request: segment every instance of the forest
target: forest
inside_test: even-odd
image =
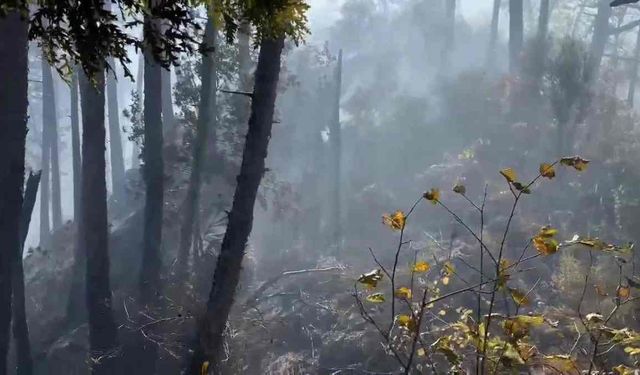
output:
[[[0,375],[143,375],[550,374],[640,374],[640,261],[633,244],[640,239],[640,102],[640,1],[631,0],[0,0]]]

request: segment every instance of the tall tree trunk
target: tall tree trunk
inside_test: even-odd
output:
[[[597,14],[594,23],[594,29],[585,74],[585,81],[587,85],[595,81],[596,76],[597,76],[604,52],[610,33],[610,28],[609,21],[611,14],[611,10],[608,0],[599,0]]]
[[[632,108],[634,107],[635,90],[637,85],[638,75],[638,69],[640,62],[640,26],[637,33],[636,42],[634,51],[633,60],[631,64],[629,80],[629,84],[627,100],[628,105]]]
[[[251,232],[253,223],[253,212],[258,188],[265,170],[265,163],[272,126],[280,67],[280,60],[284,42],[283,37],[275,40],[262,40],[255,79],[251,112],[240,174],[237,179],[237,184],[228,223],[215,270],[205,315],[199,330],[195,350],[190,362],[187,373],[191,375],[200,374],[204,362],[211,360],[216,367],[219,352],[222,345],[224,330],[233,301],[241,270],[241,265],[248,238]]]
[[[110,264],[108,246],[107,206],[105,144],[106,134],[104,114],[105,102],[105,92],[104,71],[99,71],[93,78],[93,84],[85,75],[81,75],[80,89],[82,100],[82,121],[83,125],[82,144],[82,216],[81,245],[86,255],[86,297],[89,326],[89,335],[92,375],[110,375],[117,374],[117,330],[111,306],[111,293],[109,275]]]
[[[521,55],[522,51],[524,34],[523,21],[523,0],[509,0],[509,65],[511,74],[515,75],[519,73]]]
[[[0,288],[0,374],[7,374],[7,354],[9,345],[11,314],[11,299],[12,259],[20,247],[20,214],[22,210],[25,156],[25,145],[27,129],[28,83],[28,44],[27,40],[28,22],[20,18],[19,11],[10,11],[4,18],[0,17],[0,83],[0,136],[0,148],[3,152],[0,162],[0,219]]]
[[[73,194],[74,200],[74,221],[76,224],[79,222],[81,201],[81,167],[80,144],[80,132],[79,109],[78,82],[78,74],[77,69],[74,69],[70,89],[70,95],[71,125],[72,147]]]
[[[532,85],[531,87],[534,94],[540,92],[541,80],[545,70],[545,65],[547,50],[547,41],[550,11],[549,4],[549,0],[541,0],[540,4],[538,20],[538,27],[535,42],[535,50],[533,56],[533,70]]]
[[[335,248],[338,253],[341,249],[342,241],[342,221],[341,198],[341,164],[342,146],[340,116],[340,104],[342,80],[342,50],[340,50],[336,67],[334,81],[333,104],[331,120],[330,121],[330,136],[332,152],[332,157],[333,185],[331,189],[331,200],[333,207],[332,211],[333,221],[333,231],[332,235]]]
[[[86,268],[86,253],[82,245],[82,230],[83,226],[82,213],[82,164],[80,134],[79,103],[79,76],[85,73],[77,67],[74,71],[71,84],[71,121],[72,143],[72,150],[74,186],[74,221],[76,233],[74,240],[74,256],[71,274],[71,284],[69,290],[66,309],[66,322],[70,327],[74,327],[82,322],[86,322],[87,316],[87,311],[82,301],[85,294],[85,279],[83,270]]]
[[[195,141],[193,146],[191,171],[187,193],[183,206],[184,214],[180,234],[180,240],[178,262],[176,266],[176,275],[179,282],[185,281],[187,273],[189,255],[191,248],[193,236],[193,230],[199,204],[202,174],[206,155],[206,150],[210,131],[215,131],[215,127],[210,126],[215,124],[216,90],[217,71],[215,61],[214,49],[216,45],[216,31],[213,19],[209,17],[206,25],[204,39],[205,48],[209,51],[203,54],[201,70],[201,78],[200,99]]]
[[[136,91],[139,100],[141,104],[144,96],[143,90],[144,74],[144,53],[140,53],[138,59],[138,70],[136,78]],[[132,153],[131,168],[136,169],[140,167],[140,161],[141,151],[139,147],[137,142],[133,141],[132,144]]]
[[[445,0],[446,9],[445,10],[446,23],[445,28],[445,36],[443,45],[441,53],[441,73],[445,71],[449,68],[450,61],[450,57],[451,53],[454,48],[455,37],[456,5],[456,0]]]
[[[486,61],[487,61],[487,67],[488,69],[492,68],[495,63],[496,45],[497,45],[498,31],[500,14],[501,0],[493,0],[493,6],[491,24],[489,44]]]
[[[16,359],[17,375],[31,375],[33,372],[33,364],[25,306],[25,290],[23,260],[23,253],[26,239],[37,194],[41,174],[39,172],[35,174],[30,173],[26,186],[21,214],[20,231],[20,246],[15,256],[12,274],[12,278],[13,296],[12,300],[13,320],[13,334],[16,345]]]
[[[165,130],[165,135],[173,134],[174,129],[175,125],[175,117],[173,105],[172,90],[171,69],[161,69],[162,81],[162,120],[163,126]]]
[[[51,147],[50,143],[51,135],[51,98],[47,96],[52,94],[52,88],[50,67],[46,60],[45,54],[41,54],[41,63],[43,87],[42,94],[42,132],[41,155],[41,171],[40,204],[40,247],[44,248],[48,248],[50,244],[51,229],[50,218],[50,195],[51,191],[50,187],[51,177]],[[49,74],[45,73],[49,70]]]
[[[110,72],[107,76],[107,98],[109,126],[109,139],[111,162],[112,196],[114,203],[116,213],[120,213],[124,209],[125,201],[125,174],[124,159],[119,118],[119,112],[117,85],[115,72]],[[109,58],[108,64],[115,70],[115,62],[113,58]]]

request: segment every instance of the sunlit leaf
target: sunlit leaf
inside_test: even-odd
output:
[[[544,163],[542,163],[539,169],[540,175],[544,177],[549,179],[553,179],[556,175],[554,167],[550,164]]]
[[[548,238],[554,237],[558,232],[558,230],[547,225],[541,228],[538,234],[539,237]]]
[[[440,192],[437,188],[432,188],[431,190],[424,193],[423,196],[425,199],[435,204],[440,200]]]
[[[513,288],[509,288],[509,291],[513,300],[516,304],[521,306],[523,305],[527,305],[530,303],[529,299],[525,293],[517,289]]]
[[[443,284],[444,285],[448,285],[450,281],[451,276],[455,273],[455,269],[453,265],[450,261],[446,261],[443,265],[443,267],[441,271],[441,276],[442,276],[441,280]]]
[[[546,364],[555,370],[559,371],[563,374],[579,374],[579,370],[574,359],[568,355],[547,355],[542,358]]]
[[[201,375],[207,375],[209,370],[210,362],[208,361],[204,361],[206,362],[203,362],[201,368],[201,372],[200,370]]]
[[[560,160],[560,163],[563,165],[572,167],[579,171],[585,171],[590,161],[582,158],[579,156],[574,156],[572,157],[565,157]]]
[[[636,374],[635,370],[634,369],[621,364],[612,368],[619,375],[632,375]]]
[[[539,253],[543,255],[550,255],[556,253],[558,249],[558,242],[554,239],[537,236],[533,238],[533,242],[534,246]]]
[[[383,274],[381,270],[377,269],[370,272],[360,275],[360,276],[357,281],[367,286],[368,289],[372,289],[376,287],[379,281],[383,278]]]
[[[366,298],[367,301],[373,303],[381,303],[385,302],[385,298],[383,294],[381,293],[373,293],[375,294],[368,295]]]
[[[413,272],[420,273],[428,272],[430,270],[431,266],[428,262],[424,261],[417,261],[412,268]]]
[[[423,348],[419,348],[416,353],[418,357],[422,357],[426,356],[426,350]]]
[[[412,290],[406,287],[401,287],[395,290],[395,296],[400,299],[411,300],[412,296]]]
[[[441,336],[430,346],[433,348],[435,348],[435,350],[443,354],[449,362],[453,365],[458,365],[461,363],[461,359],[459,355],[453,349],[451,336]]]
[[[446,310],[442,309],[444,310],[440,310],[438,313],[439,316],[445,316],[447,314]]]
[[[640,348],[636,347],[625,347],[624,349],[625,353],[629,354],[631,356],[635,356],[640,355]]]
[[[406,217],[404,213],[400,210],[399,210],[392,214],[387,214],[383,215],[383,223],[389,227],[393,230],[400,230],[404,229],[406,221]]]
[[[601,314],[595,313],[590,313],[585,316],[587,322],[594,324],[602,323],[604,320],[603,316]]]
[[[517,175],[515,171],[511,168],[505,168],[500,171],[500,173],[509,183],[513,183],[517,181]]]
[[[464,185],[457,183],[453,188],[453,190],[455,193],[463,195],[466,194],[466,188]]]
[[[630,287],[627,285],[619,285],[616,291],[616,296],[622,300],[627,300],[630,296]]]

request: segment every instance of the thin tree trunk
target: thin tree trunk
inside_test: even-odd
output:
[[[51,135],[51,98],[48,96],[52,94],[52,88],[50,67],[46,60],[45,54],[41,54],[41,63],[43,87],[42,94],[42,132],[41,155],[41,165],[40,210],[40,247],[44,248],[48,248],[50,244],[51,229],[50,218],[50,195],[51,191],[50,187],[51,155],[51,147],[50,143]],[[49,70],[49,74],[45,73]]]
[[[633,60],[631,64],[628,93],[627,100],[628,105],[632,108],[634,107],[634,103],[635,93],[636,88],[638,79],[638,71],[640,55],[640,26],[637,33],[636,42],[634,51]]]
[[[341,198],[341,162],[342,146],[340,116],[340,103],[342,80],[342,49],[339,52],[334,81],[333,104],[330,126],[330,136],[332,152],[333,164],[332,168],[333,172],[333,185],[331,189],[333,210],[333,231],[332,235],[335,248],[338,253],[341,249],[342,239],[342,221]]]
[[[12,274],[13,297],[12,301],[13,319],[13,334],[16,345],[16,359],[17,375],[31,375],[33,372],[33,364],[25,306],[25,289],[23,263],[23,253],[26,239],[37,194],[41,174],[39,172],[35,174],[30,173],[26,186],[21,214],[20,231],[20,246],[15,256]]]
[[[585,81],[588,85],[595,81],[596,76],[597,76],[604,52],[610,33],[609,19],[611,15],[611,10],[608,0],[599,0],[598,7],[598,11],[594,23],[594,30],[590,49],[590,53],[587,62],[585,77]]]
[[[0,162],[0,235],[0,302],[0,374],[7,374],[7,355],[10,337],[12,278],[12,259],[20,247],[20,215],[22,208],[24,175],[25,145],[27,130],[28,82],[28,22],[20,18],[19,11],[10,11],[4,18],[0,18],[0,83],[0,136],[0,148],[3,152]]]
[[[251,232],[253,223],[253,212],[258,188],[265,171],[265,163],[272,126],[280,67],[280,60],[285,38],[279,38],[275,40],[262,40],[255,78],[250,120],[243,153],[243,159],[226,230],[217,263],[205,315],[198,333],[199,337],[187,371],[191,375],[200,374],[204,362],[211,360],[216,367],[219,352],[223,341],[223,334],[239,280],[242,262],[248,238]]]
[[[174,129],[175,125],[175,117],[173,105],[172,91],[171,69],[161,69],[162,81],[162,118],[163,126],[165,130],[165,135],[173,134]]]
[[[548,30],[550,10],[549,7],[549,0],[541,0],[540,4],[538,22],[538,28],[535,43],[535,49],[534,56],[532,56],[534,62],[533,66],[532,89],[534,95],[540,91],[541,84],[541,80],[545,70],[545,64],[546,58]]]
[[[125,174],[124,159],[119,118],[119,111],[117,85],[116,77],[114,72],[110,72],[107,76],[107,102],[109,125],[109,139],[111,162],[112,196],[115,206],[116,214],[124,209],[125,201]],[[115,62],[113,58],[110,58],[108,63],[115,70]]]
[[[499,22],[500,14],[501,0],[493,0],[493,7],[491,25],[490,34],[489,45],[487,53],[487,68],[493,68],[495,61],[496,47],[497,43]]]
[[[72,147],[73,187],[74,207],[74,220],[76,224],[79,222],[80,215],[81,195],[81,167],[80,144],[80,133],[79,108],[78,83],[78,73],[76,69],[74,69],[70,90],[70,95],[71,125]]]
[[[42,76],[43,98],[43,127],[47,127],[47,139],[45,143],[43,129],[43,150],[46,143],[47,149],[46,156],[50,162],[50,170],[47,171],[51,178],[51,207],[52,225],[51,230],[55,231],[62,226],[61,198],[60,177],[58,142],[58,129],[54,82],[51,68],[43,52],[42,57]],[[50,182],[47,178],[46,185]]]
[[[83,125],[82,144],[82,216],[81,245],[86,255],[86,298],[89,324],[90,360],[93,375],[110,375],[117,374],[117,330],[111,306],[111,293],[109,275],[110,264],[108,246],[107,206],[105,145],[106,135],[104,114],[105,102],[104,71],[98,71],[90,82],[85,75],[81,75],[80,89],[82,100],[82,121]]]
[[[511,74],[519,74],[520,62],[522,51],[524,34],[523,21],[523,0],[509,0],[509,65]]]
[[[144,95],[143,91],[144,73],[144,53],[140,53],[138,59],[138,70],[136,78],[136,91],[141,105],[143,100]],[[138,169],[140,166],[140,157],[141,151],[139,147],[137,142],[133,141],[132,144],[132,152],[131,169]]]
[[[455,37],[456,5],[456,0],[445,0],[446,6],[445,15],[446,19],[445,32],[445,36],[441,54],[441,72],[445,72],[448,68],[450,63],[450,57],[451,53],[454,48]]]
[[[216,130],[210,125],[215,124],[216,92],[216,78],[217,74],[214,51],[216,43],[216,30],[213,20],[210,16],[205,27],[204,43],[208,51],[202,56],[200,99],[195,142],[193,146],[193,150],[191,171],[187,193],[183,206],[184,214],[180,234],[180,242],[178,260],[176,267],[176,274],[178,282],[184,282],[187,274],[188,261],[192,243],[194,222],[199,204],[202,175],[206,154],[206,147],[210,138],[209,133]]]

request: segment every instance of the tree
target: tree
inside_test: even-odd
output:
[[[635,47],[633,57],[629,74],[629,85],[627,98],[627,102],[629,106],[633,108],[634,104],[635,92],[637,84],[638,76],[638,69],[640,62],[640,28],[638,28]]]
[[[78,75],[77,68],[73,70],[70,88],[70,98],[72,148],[72,161],[73,183],[74,211],[74,220],[76,224],[79,222],[81,201],[80,198],[81,186],[81,167],[80,144],[80,132],[79,109],[78,84]]]
[[[342,51],[340,49],[334,79],[333,105],[331,118],[329,126],[330,130],[331,149],[332,159],[333,185],[330,190],[332,195],[330,199],[332,203],[333,228],[332,239],[337,251],[341,250],[342,234],[341,188],[341,162],[342,146],[340,116],[340,104],[342,80]]]
[[[491,21],[490,36],[489,45],[487,53],[487,67],[492,68],[495,62],[496,45],[497,43],[499,22],[501,2],[501,0],[494,0],[493,3],[492,17]]]
[[[51,101],[45,93],[45,86],[50,86],[50,84],[45,84],[45,80],[50,80],[51,74],[47,75],[46,72],[50,68],[46,61],[46,57],[43,53],[41,57],[42,76],[43,86],[42,117],[43,121],[42,126],[41,159],[41,168],[40,207],[40,247],[44,248],[48,248],[51,234],[50,213],[50,157],[51,153],[50,140],[51,125],[47,123],[46,119],[50,120],[50,111]],[[46,90],[50,96],[51,91]]]
[[[193,238],[193,230],[199,204],[203,170],[206,157],[207,144],[216,144],[210,141],[210,133],[215,132],[216,112],[216,91],[217,71],[213,51],[215,50],[217,33],[212,15],[212,10],[209,10],[209,15],[205,29],[201,70],[200,74],[201,78],[200,99],[196,129],[196,134],[192,152],[191,172],[187,192],[183,206],[184,214],[180,232],[180,241],[177,268],[177,279],[181,282],[185,280],[186,271]],[[212,149],[211,155],[215,155]]]
[[[247,240],[251,231],[253,222],[253,211],[258,188],[265,169],[265,160],[272,126],[278,79],[280,68],[280,58],[284,43],[284,36],[276,39],[265,39],[261,42],[252,100],[251,113],[241,169],[226,230],[220,251],[205,315],[198,333],[199,338],[188,369],[189,374],[200,374],[204,362],[216,359],[216,355],[221,346],[227,319],[238,282]]]
[[[524,33],[523,22],[523,0],[509,0],[509,65],[511,74],[519,74],[520,60],[522,52]]]
[[[19,11],[10,10],[5,14],[0,14],[0,83],[0,118],[0,149],[4,151],[0,161],[0,220],[0,242],[3,246],[0,250],[0,374],[5,374],[7,370],[7,360],[11,315],[11,267],[13,256],[20,249],[20,219],[23,199],[22,195],[24,176],[25,145],[27,128],[28,84],[28,24]]]
[[[163,126],[165,130],[165,134],[171,134],[175,127],[175,116],[173,108],[172,91],[172,87],[171,72],[170,68],[161,70],[162,80],[162,118]]]
[[[441,70],[445,71],[450,61],[450,55],[454,47],[455,34],[456,8],[456,0],[445,0],[446,7],[445,16],[446,20],[445,31],[445,36],[442,50],[441,61]]]
[[[23,253],[32,213],[34,207],[40,180],[40,172],[35,174],[30,173],[26,186],[21,214],[20,231],[20,247],[15,255],[12,273],[12,300],[13,322],[13,334],[16,345],[16,359],[17,375],[31,375],[33,372],[33,364],[25,306],[25,291],[23,263]]]
[[[594,81],[598,73],[606,45],[610,35],[610,28],[609,21],[611,14],[611,8],[609,5],[608,0],[598,0],[597,12],[593,27],[593,33],[589,55],[585,72],[585,82],[590,83]]]
[[[114,70],[113,72],[107,74],[107,95],[109,128],[109,139],[111,163],[112,195],[116,213],[120,212],[124,208],[125,202],[125,169],[119,117],[120,113],[119,109],[118,100],[117,83],[115,73],[115,61],[113,58],[109,58],[108,63]]]

